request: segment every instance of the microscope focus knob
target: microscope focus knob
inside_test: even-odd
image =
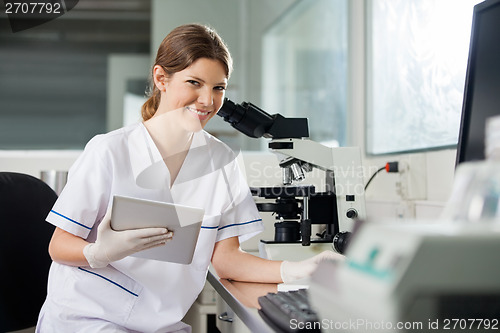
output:
[[[333,239],[333,244],[332,244],[335,251],[341,254],[344,254],[347,247],[349,243],[351,236],[351,232],[349,232],[343,231],[345,232],[340,232],[335,235]]]
[[[354,209],[350,208],[352,209],[348,209],[346,213],[347,218],[352,219],[354,219],[358,217],[358,212]]]

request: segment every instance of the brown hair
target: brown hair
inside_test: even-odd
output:
[[[220,61],[225,68],[228,79],[232,70],[232,60],[228,48],[222,39],[215,30],[207,26],[199,24],[185,24],[174,29],[167,35],[159,46],[155,62],[153,66],[160,65],[164,70],[169,78],[175,73],[183,70],[191,65],[197,60],[201,58],[207,58]],[[141,113],[144,121],[150,119],[155,113],[159,105],[160,99],[160,92],[152,79],[148,93],[149,97],[142,107]]]

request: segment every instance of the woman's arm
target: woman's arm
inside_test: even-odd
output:
[[[263,259],[245,252],[240,249],[238,237],[232,237],[215,243],[214,252],[212,256],[212,264],[220,278],[230,279],[240,281],[270,283],[282,283],[280,272],[281,261],[274,261]]]
[[[54,261],[64,264],[74,266],[90,266],[93,268],[99,268],[107,266],[111,262],[122,259],[136,252],[154,247],[163,245],[172,238],[174,232],[170,232],[165,228],[148,228],[118,231],[113,231],[110,225],[111,221],[111,211],[109,210],[102,220],[97,229],[97,237],[96,242],[91,244],[79,237],[65,231],[57,227],[49,245],[49,254]]]
[[[72,266],[89,266],[89,265],[83,253],[83,248],[90,243],[79,237],[67,232],[60,228],[56,228],[51,239],[49,246],[49,253],[53,261],[55,262]]]

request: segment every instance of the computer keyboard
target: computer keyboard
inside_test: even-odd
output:
[[[268,293],[267,295],[259,297],[258,300],[260,306],[259,313],[266,323],[270,326],[277,332],[321,332],[317,314],[310,308],[307,295],[307,289],[300,289],[291,291],[280,291],[276,293]]]

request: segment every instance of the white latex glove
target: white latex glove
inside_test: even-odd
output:
[[[306,260],[296,262],[290,261],[283,261],[280,268],[281,278],[284,283],[290,283],[297,280],[310,276],[314,271],[319,263],[326,260],[331,260],[342,261],[346,258],[344,256],[334,252],[330,251],[325,251]]]
[[[90,243],[84,247],[83,253],[89,264],[92,268],[99,268],[107,266],[111,262],[119,260],[139,251],[163,245],[172,238],[173,233],[165,228],[147,228],[131,230],[117,231],[113,230],[110,225],[111,221],[111,211],[109,210],[104,217],[97,229],[97,237],[95,243]]]

